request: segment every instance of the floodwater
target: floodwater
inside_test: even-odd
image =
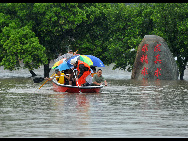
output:
[[[40,90],[38,88],[44,83],[33,83],[32,79],[27,77],[31,76],[28,70],[11,71],[3,70],[3,67],[0,67],[0,137],[18,137],[31,138],[29,137],[46,138],[62,138],[66,137],[75,138],[75,137],[82,138],[96,138],[100,137],[111,138],[117,137],[124,138],[138,138],[142,137],[147,138],[151,138],[188,137],[188,68],[185,73],[185,80],[169,81],[160,80],[156,81],[150,81],[144,80],[140,81],[130,80],[131,74],[132,73],[120,70],[112,70],[112,66],[103,67],[103,76],[108,80],[108,86],[102,88],[101,93],[94,94],[90,93],[86,94],[80,94],[76,93],[72,94],[53,91],[51,82],[46,83]],[[34,71],[39,75],[43,75],[43,67]],[[54,73],[52,69],[51,74]]]

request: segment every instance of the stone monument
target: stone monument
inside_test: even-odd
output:
[[[164,39],[156,35],[145,35],[144,38],[138,47],[136,56],[135,61],[133,67],[131,78],[134,79],[140,80],[144,79],[153,80],[177,80],[178,78],[178,68],[175,60],[167,44]]]

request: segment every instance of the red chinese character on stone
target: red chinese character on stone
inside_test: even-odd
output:
[[[141,75],[142,73],[145,77],[145,74],[148,74],[146,68],[144,66],[144,70],[143,68]],[[147,69],[148,69],[148,68],[147,67]]]
[[[162,69],[157,68],[157,69],[154,74],[154,76],[155,76],[159,77],[157,76],[161,75],[160,70]]]
[[[148,47],[147,49],[148,45],[149,44],[144,44],[144,47],[143,45],[142,50],[143,52],[148,51]]]
[[[159,56],[161,55],[157,54],[159,55],[155,56],[156,57],[156,61],[153,62],[156,64],[157,64],[157,62],[161,63],[161,60],[159,60]]]
[[[140,61],[141,59],[142,64],[145,59],[145,63],[148,64],[148,58],[146,54],[146,56],[142,55]]]
[[[159,46],[162,44],[157,44],[157,46],[155,46],[154,51],[155,52],[161,51]]]

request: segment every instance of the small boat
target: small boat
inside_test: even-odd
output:
[[[75,93],[99,93],[102,87],[104,86],[100,85],[102,86],[78,86],[66,85],[58,83],[56,79],[54,79],[52,80],[53,86],[53,90],[58,92],[62,92]]]

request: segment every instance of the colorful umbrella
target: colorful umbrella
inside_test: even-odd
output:
[[[51,68],[54,69],[56,68],[66,60],[66,58],[64,58],[55,63],[53,67]]]
[[[93,63],[93,66],[100,67],[105,67],[105,66],[101,60],[99,58],[92,55],[84,55],[90,58]]]
[[[59,69],[59,71],[60,71],[72,68],[74,66],[70,64],[69,64],[65,61],[56,68]]]
[[[94,64],[93,63],[92,60],[88,57],[84,55],[76,55],[71,57],[66,59],[67,63],[70,64],[71,59],[77,58],[77,60],[80,60],[86,63],[90,66]]]

